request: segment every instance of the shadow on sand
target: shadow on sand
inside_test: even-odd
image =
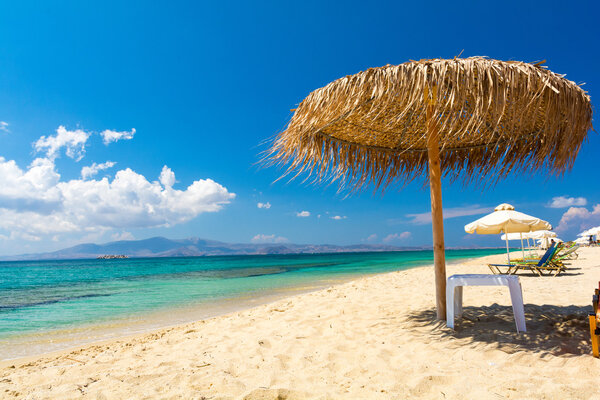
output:
[[[456,319],[455,330],[447,328],[444,322],[436,320],[435,310],[429,309],[414,312],[408,315],[408,321],[419,330],[425,330],[434,335],[466,340],[475,343],[482,343],[495,344],[499,350],[509,353],[520,351],[527,351],[537,353],[546,353],[554,355],[575,355],[590,354],[591,348],[589,334],[588,313],[592,307],[541,305],[525,304],[525,313],[527,328],[527,333],[517,333],[513,316],[512,307],[495,304],[490,306],[472,307],[464,307],[462,319]]]

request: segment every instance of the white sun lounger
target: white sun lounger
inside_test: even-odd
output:
[[[453,275],[448,278],[446,286],[447,324],[448,328],[454,328],[454,320],[455,316],[460,317],[462,314],[462,296],[463,286],[490,286],[503,285],[509,287],[516,327],[518,332],[526,332],[526,328],[521,284],[518,276],[510,275],[464,274],[466,275]]]

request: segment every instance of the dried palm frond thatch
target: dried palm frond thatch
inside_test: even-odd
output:
[[[289,166],[286,174],[294,172],[295,176],[306,172],[317,181],[339,180],[342,187],[358,188],[371,181],[379,189],[397,181],[408,182],[427,175],[427,124],[426,113],[428,92],[433,102],[433,118],[438,125],[441,166],[443,174],[454,179],[461,176],[467,181],[492,174],[492,182],[516,170],[527,172],[546,168],[549,173],[561,174],[572,166],[580,147],[592,125],[592,109],[589,96],[575,83],[537,64],[512,61],[506,62],[480,57],[460,59],[440,59],[413,61],[399,65],[374,68],[339,79],[313,92],[300,103],[286,129],[276,137],[266,158],[267,163]]]

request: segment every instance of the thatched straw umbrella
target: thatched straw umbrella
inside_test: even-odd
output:
[[[441,186],[441,175],[454,179],[462,176],[465,182],[473,180],[482,181],[483,175],[488,175],[492,183],[511,172],[543,170],[559,174],[572,167],[579,149],[592,125],[592,110],[589,96],[576,84],[540,65],[513,61],[505,62],[479,57],[461,59],[412,61],[399,65],[374,68],[339,79],[311,93],[300,103],[286,129],[277,136],[266,158],[271,164],[289,165],[286,174],[294,172],[294,177],[307,171],[317,182],[338,181],[342,189],[358,189],[371,183],[382,189],[396,182],[409,182],[421,177],[429,177],[431,199],[437,309],[438,319],[445,319],[445,265]]]

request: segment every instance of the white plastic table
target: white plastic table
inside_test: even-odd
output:
[[[516,327],[518,332],[526,332],[526,328],[522,292],[520,281],[518,276],[510,275],[469,274],[468,274],[463,275],[453,275],[448,278],[446,285],[447,323],[448,328],[454,328],[454,320],[455,316],[460,317],[462,314],[462,296],[463,286],[490,286],[503,285],[509,287]]]

